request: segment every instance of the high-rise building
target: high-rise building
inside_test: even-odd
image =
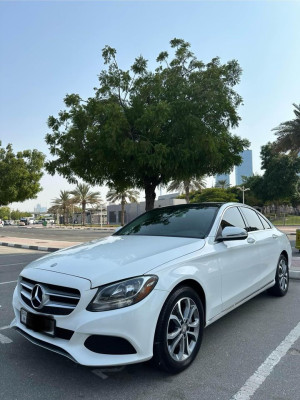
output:
[[[242,161],[241,165],[235,167],[235,168],[236,185],[240,185],[244,182],[243,181],[242,177],[249,177],[253,175],[252,153],[252,150],[246,150],[241,153]]]

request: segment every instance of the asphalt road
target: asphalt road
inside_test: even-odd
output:
[[[153,368],[150,363],[138,364],[123,368],[105,369],[92,369],[80,366],[63,357],[33,345],[17,333],[7,327],[13,317],[11,299],[17,277],[22,268],[29,262],[42,256],[40,253],[0,247],[0,398],[6,399],[39,400],[65,399],[94,399],[175,400],[232,400],[234,395],[243,388],[245,383],[267,359],[273,352],[293,329],[299,325],[300,317],[299,299],[300,295],[300,281],[291,281],[288,295],[283,298],[272,298],[266,292],[256,297],[205,329],[203,343],[198,356],[190,368],[179,375],[170,376]],[[253,396],[247,398],[242,389],[240,400],[299,400],[300,386],[299,372],[300,366],[300,340],[299,337],[282,358],[276,359],[278,363],[262,383],[260,379],[254,376],[259,386]]]
[[[34,226],[5,226],[0,229],[0,238],[4,238],[6,236],[14,237],[47,239],[50,240],[67,241],[84,242],[105,237],[106,236],[111,235],[113,231],[102,230],[96,229],[69,229],[57,228]]]

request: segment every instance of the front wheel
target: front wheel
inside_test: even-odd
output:
[[[154,344],[154,352],[153,361],[158,367],[170,373],[178,373],[182,371],[190,365],[199,351],[202,339],[204,326],[204,316],[203,307],[200,299],[196,292],[191,287],[180,287],[172,293],[166,302],[160,314],[156,330]]]
[[[288,262],[286,257],[282,254],[281,254],[278,262],[275,279],[275,285],[267,291],[273,295],[278,296],[283,296],[287,294],[289,283],[289,277]]]

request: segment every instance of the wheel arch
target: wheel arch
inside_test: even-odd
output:
[[[180,282],[173,288],[168,297],[176,290],[181,287],[187,286],[192,288],[198,294],[200,299],[202,303],[204,314],[204,321],[206,326],[206,296],[203,288],[199,282],[193,279],[186,279]]]
[[[287,252],[285,251],[287,250],[283,250],[280,255],[284,255],[286,257],[287,261],[288,263],[289,261],[289,257]]]

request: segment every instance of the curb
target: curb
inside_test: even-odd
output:
[[[62,249],[63,248],[45,247],[38,246],[32,245],[24,245],[12,243],[2,242],[0,242],[0,245],[10,247],[27,249],[32,250],[48,252],[55,252]]]
[[[291,270],[290,268],[289,275],[289,276],[291,279],[300,280],[300,271],[295,270]]]

